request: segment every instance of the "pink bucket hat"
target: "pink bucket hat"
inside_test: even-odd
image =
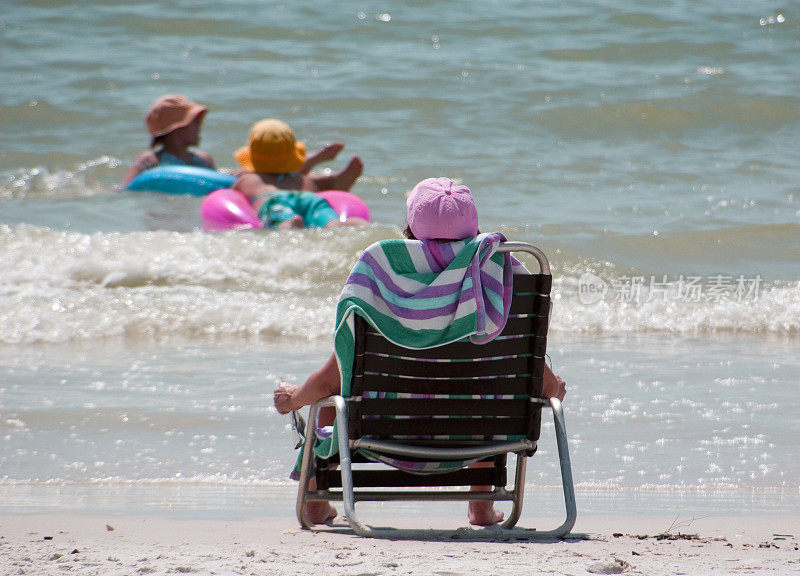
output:
[[[407,200],[407,222],[412,233],[419,240],[439,239],[454,240],[472,237],[478,234],[478,215],[472,194],[466,186],[458,185],[449,178],[440,177],[423,180],[414,187]]]
[[[146,127],[152,138],[151,147],[155,145],[157,138],[190,124],[195,118],[205,116],[207,108],[192,101],[182,95],[173,94],[161,97],[152,105],[145,118]]]

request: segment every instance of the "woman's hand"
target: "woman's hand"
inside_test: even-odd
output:
[[[275,407],[280,414],[287,414],[293,410],[292,401],[294,395],[297,389],[297,385],[287,383],[282,381],[275,390],[273,398]]]
[[[547,398],[555,397],[562,401],[565,396],[566,390],[565,381],[559,376],[555,374],[545,365],[543,382],[542,397]]]

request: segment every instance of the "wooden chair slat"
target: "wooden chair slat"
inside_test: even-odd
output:
[[[537,296],[536,294],[514,294],[510,309],[509,314],[528,314],[534,307],[535,300]]]
[[[516,375],[530,373],[530,359],[525,357],[501,359],[486,359],[472,362],[468,361],[460,362],[422,362],[405,359],[367,354],[364,358],[364,373],[393,374],[393,375],[432,378],[441,377],[463,378],[472,377]],[[367,384],[365,389],[369,389]]]
[[[500,378],[435,380],[428,378],[402,378],[390,375],[375,374],[369,376],[369,391],[382,392],[392,392],[412,394],[446,394],[483,395],[521,395],[529,393],[530,377],[523,376]]]
[[[500,340],[496,339],[488,343],[477,346],[469,342],[458,342],[435,348],[421,349],[411,349],[402,347],[392,343],[376,332],[367,331],[365,336],[366,340],[365,346],[371,353],[400,356],[407,358],[436,358],[471,359],[530,354],[532,347],[529,335],[519,336]]]
[[[529,293],[550,294],[552,285],[552,275],[535,274],[527,275],[521,275],[515,275],[513,281],[513,290],[515,295],[518,293]]]
[[[535,325],[535,317],[531,316],[516,316],[508,318],[504,329],[501,333],[501,336],[520,334],[533,334]]]
[[[430,398],[408,398],[390,399],[382,398],[378,399],[362,398],[361,407],[362,418],[374,415],[382,416],[401,415],[423,415],[432,416],[436,415],[504,417],[525,417],[528,412],[529,401],[525,399],[496,399],[492,400],[482,399]]]
[[[399,470],[353,470],[354,485],[359,488],[382,487],[407,487],[485,485],[505,486],[507,473],[504,468],[496,470],[492,468],[470,468],[458,470],[447,474],[428,474],[424,475],[407,473]],[[335,470],[328,473],[327,485],[332,488],[341,488],[341,475]]]
[[[395,419],[377,418],[375,419],[362,419],[361,424],[361,435],[366,436],[484,436],[495,436],[516,435],[525,436],[528,432],[528,418],[401,418]]]

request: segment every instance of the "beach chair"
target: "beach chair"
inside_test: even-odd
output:
[[[539,249],[525,243],[505,242],[498,249],[505,252],[523,251],[536,257],[540,273],[514,276],[511,312],[502,334],[491,342],[480,345],[462,341],[426,349],[410,349],[390,343],[358,315],[355,319],[355,353],[350,397],[332,396],[311,405],[306,428],[306,446],[314,442],[318,409],[332,405],[336,412],[339,449],[339,461],[321,460],[310,449],[303,452],[296,512],[300,524],[310,529],[304,511],[307,501],[342,501],[347,522],[359,536],[376,536],[379,532],[360,521],[355,509],[355,502],[413,500],[477,500],[510,501],[513,509],[501,526],[509,529],[518,522],[523,502],[527,458],[535,452],[540,437],[541,410],[549,405],[554,418],[566,517],[562,525],[548,531],[536,531],[537,537],[561,538],[570,532],[576,520],[576,507],[563,413],[559,399],[541,399],[541,394],[550,303],[551,278],[548,260]],[[517,455],[512,487],[508,488],[508,454]],[[472,485],[493,487],[483,492],[464,490]],[[478,460],[490,463],[484,467],[469,467],[464,464]],[[311,477],[316,477],[316,490],[308,489]]]

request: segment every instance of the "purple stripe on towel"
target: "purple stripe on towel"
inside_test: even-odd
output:
[[[414,296],[414,294],[400,288],[394,281],[392,275],[388,274],[372,255],[365,251],[359,259],[372,270],[375,277],[382,281],[391,292],[400,296],[407,298]],[[345,284],[352,284],[351,280],[355,277],[363,275],[364,273],[352,272],[348,278]]]
[[[485,289],[487,289],[498,294],[502,294],[505,288],[499,279],[495,278],[488,273],[481,271],[481,280]]]
[[[407,298],[425,298],[444,297],[452,295],[459,292],[462,286],[461,282],[445,284],[437,284],[428,286],[418,293],[411,293],[399,287],[394,280],[394,276],[381,267],[375,259],[370,255],[366,253],[362,256],[362,262],[369,267],[375,278],[394,294],[400,297]],[[372,287],[372,284],[365,284],[362,282],[354,282],[359,277],[371,278],[363,272],[353,272],[347,279],[346,284],[357,284],[367,287]],[[381,292],[373,290],[376,295],[380,295]]]
[[[449,242],[447,243],[440,244],[440,248],[443,259],[449,264],[455,258],[457,254],[453,249],[454,243]],[[459,253],[460,249],[464,246],[460,246]]]
[[[504,327],[506,319],[502,312],[493,307],[486,308],[487,317],[491,323],[491,324],[495,326]]]
[[[363,274],[351,274],[350,278],[348,283],[358,285],[371,290],[376,297],[384,303],[393,314],[399,318],[418,320],[424,320],[446,316],[453,316],[462,300],[466,301],[474,299],[472,288],[461,293],[462,297],[457,301],[455,301],[445,306],[420,310],[412,309],[397,305],[381,297],[380,286],[371,278]],[[418,295],[417,299],[426,299],[429,295],[427,289]],[[437,292],[437,290],[430,290],[430,292]],[[452,289],[448,294],[453,294]]]
[[[422,241],[422,249],[427,261],[433,272],[439,273],[447,267],[452,258],[448,260],[445,258],[441,250],[441,244],[436,241]]]
[[[449,297],[459,295],[459,301],[468,300],[474,298],[474,288],[472,287],[461,291],[462,283],[449,283],[451,284],[432,285],[428,286],[416,294],[405,296],[389,289],[389,291],[399,297],[419,301],[434,298]],[[364,273],[358,272],[353,272],[348,279],[347,284],[352,285],[357,285],[368,289],[379,299],[383,300],[382,287],[374,278]]]

